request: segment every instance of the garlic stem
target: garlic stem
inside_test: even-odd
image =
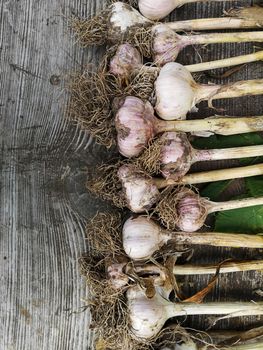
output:
[[[263,51],[258,51],[258,52],[246,55],[245,55],[218,60],[207,62],[199,63],[191,65],[186,65],[185,68],[187,68],[191,73],[196,72],[209,70],[228,67],[237,65],[246,64],[246,63],[258,61],[263,60]]]
[[[229,233],[211,232],[198,233],[194,232],[190,233],[182,232],[183,233],[177,232],[173,234],[177,244],[201,245],[205,245],[218,247],[247,248],[256,248],[258,249],[263,247],[263,237],[261,236],[242,234]]]
[[[263,156],[263,145],[258,145],[254,146],[249,146],[230,148],[220,149],[198,150],[194,149],[192,160],[191,162],[192,164],[199,161],[209,161],[213,160],[232,159],[237,159],[250,157],[254,157]]]
[[[253,165],[249,166],[234,168],[215,170],[206,172],[202,172],[190,174],[185,175],[180,181],[181,184],[194,184],[211,182],[225,180],[241,178],[262,175],[263,173],[263,164]],[[162,189],[168,185],[172,184],[172,180],[160,180],[159,183],[157,179],[157,183]]]
[[[127,291],[127,302],[131,325],[131,329],[136,337],[140,338],[149,339],[159,334],[167,320],[173,317],[196,315],[227,315],[227,318],[233,317],[259,315],[263,315],[263,303],[261,302],[256,303],[250,302],[210,302],[201,304],[193,303],[173,303],[163,297],[157,293],[154,297],[150,299],[146,297],[144,292],[138,287],[133,287]]]
[[[181,31],[200,31],[209,30],[230,29],[234,29],[257,28],[261,25],[257,19],[253,20],[254,19],[247,19],[237,18],[226,17],[222,18],[205,18],[188,20],[173,22],[164,23],[171,29],[178,32]],[[263,10],[262,13],[263,15]]]
[[[223,169],[202,172],[189,174],[186,175],[178,182],[171,179],[153,178],[153,180],[158,189],[162,189],[166,187],[171,185],[184,184],[195,184],[211,182],[225,180],[240,178],[246,177],[263,175],[263,164],[258,164],[242,167]]]
[[[229,135],[246,133],[250,132],[263,131],[263,116],[243,117],[216,117],[218,116],[204,119],[196,120],[180,120],[170,121],[160,120],[156,118],[155,125],[156,132],[159,133],[172,131],[193,132],[212,132],[216,134],[225,135]]]
[[[263,270],[263,260],[253,260],[249,261],[226,261],[220,268],[219,273],[222,274],[229,273],[242,272],[256,270]],[[187,275],[200,275],[215,274],[218,268],[218,264],[216,265],[207,264],[199,265],[190,265],[192,264],[178,265],[176,264],[173,268],[173,274],[178,275],[186,276]],[[154,272],[158,273],[158,266],[154,265],[142,265],[134,267],[135,273],[154,273]]]
[[[208,214],[219,211],[223,211],[248,207],[260,205],[263,205],[263,197],[259,197],[257,198],[247,198],[235,200],[228,201],[215,203],[216,202],[211,202],[210,201],[211,205],[208,205]]]
[[[257,31],[259,32],[254,31],[256,32],[248,32],[226,33],[221,33],[203,34],[184,36],[180,37],[182,41],[185,45],[207,44],[224,43],[230,43],[253,42],[262,42],[263,40],[263,31]]]
[[[243,96],[252,95],[256,95],[263,94],[263,79],[256,79],[258,80],[253,80],[241,81],[221,86],[217,93],[212,96],[212,99],[219,99],[239,97]],[[209,87],[208,90],[208,94],[206,95],[209,99]]]
[[[175,305],[169,304],[167,312],[170,317],[168,318],[189,315],[224,315],[233,314],[233,317],[247,316],[258,315],[263,315],[263,302],[256,303],[248,302],[210,302],[202,304],[190,303],[183,303],[182,305],[174,304]],[[234,316],[236,312],[238,315]]]
[[[253,261],[230,262],[232,261],[226,262],[221,266],[219,273],[221,274],[226,273],[242,272],[246,271],[259,270],[263,270],[263,260],[259,260],[257,261],[251,260]],[[196,275],[215,274],[217,270],[218,266],[219,265],[194,265],[186,264],[184,265],[175,265],[173,269],[173,273],[176,275]]]

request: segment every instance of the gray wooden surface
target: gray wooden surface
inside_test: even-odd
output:
[[[94,164],[101,156],[106,157],[105,150],[96,145],[88,136],[66,121],[63,110],[67,96],[63,89],[64,78],[68,72],[96,61],[100,51],[96,48],[84,51],[77,46],[68,31],[64,17],[74,13],[84,16],[97,12],[103,4],[102,0],[73,1],[67,0],[0,0],[0,83],[1,191],[0,218],[0,350],[72,350],[86,350],[92,346],[92,335],[88,328],[90,314],[82,309],[87,292],[78,270],[77,258],[87,249],[85,245],[85,219],[93,215],[103,205],[84,192],[85,167]],[[230,283],[226,276],[221,279],[222,289],[217,286],[211,298],[224,300],[230,298],[250,299],[255,297],[252,290],[262,286],[261,274],[237,274]],[[230,4],[219,3],[212,5],[202,4],[186,6],[177,12],[177,19],[220,15],[223,8],[229,8]],[[248,99],[229,101],[224,105],[228,114],[263,114],[262,96]],[[251,51],[253,45],[248,44],[215,47],[200,51],[204,59],[213,59]],[[229,80],[263,77],[262,62],[244,68]],[[215,251],[207,250],[209,254],[205,257],[197,251],[195,257],[201,261],[216,260],[220,257],[229,257],[233,252],[219,249]],[[186,63],[198,60],[198,53],[190,50],[190,55],[181,55],[180,60]],[[262,323],[259,319],[246,318],[245,322],[238,324],[237,328]],[[204,319],[193,318],[188,325],[204,326]],[[255,256],[254,252],[240,252],[238,256],[247,257]],[[218,326],[227,328],[235,323],[226,321]],[[212,112],[202,108],[203,114],[208,115]],[[191,288],[188,280],[185,289]]]

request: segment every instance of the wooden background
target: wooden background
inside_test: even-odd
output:
[[[83,16],[94,14],[105,4],[102,0],[79,1],[75,0],[1,0],[0,5],[0,85],[1,189],[0,280],[0,350],[42,349],[47,350],[86,350],[92,347],[92,335],[88,328],[90,314],[83,310],[83,300],[87,294],[85,284],[78,271],[78,257],[88,249],[85,245],[85,220],[104,205],[88,195],[84,188],[86,166],[92,166],[102,157],[107,157],[105,150],[95,144],[89,136],[64,119],[64,108],[67,98],[63,85],[67,73],[95,62],[102,51],[96,48],[84,50],[74,44],[74,39],[68,31],[65,18],[74,13]],[[254,290],[263,286],[260,272],[223,276],[210,299],[223,299],[257,300]],[[200,53],[204,60],[251,52],[253,44],[215,46],[197,51],[191,49],[179,57],[179,62],[188,63],[200,60]],[[263,114],[262,96],[217,103],[218,107],[224,107],[229,115],[242,115]],[[223,9],[231,8],[230,3],[188,5],[177,11],[176,19],[203,17],[221,15]],[[220,249],[210,250],[206,256],[199,250],[195,255],[196,261],[217,261],[221,258],[232,257],[262,257],[262,252],[232,251]],[[262,63],[247,65],[227,81],[263,77]],[[263,323],[260,319],[248,317],[241,322],[227,321],[219,323],[218,327],[223,328],[235,327],[239,329]],[[187,325],[194,327],[206,327],[207,319],[191,318]],[[201,110],[203,116],[212,114],[203,104]],[[184,289],[190,293],[191,285],[188,279]],[[205,284],[207,279],[194,282]],[[241,4],[252,4],[250,0]],[[208,81],[206,76],[202,81]]]

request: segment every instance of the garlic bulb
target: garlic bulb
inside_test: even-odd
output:
[[[155,108],[156,112],[161,118],[166,120],[181,119],[185,119],[188,112],[194,108],[196,104],[204,100],[208,100],[237,97],[242,96],[263,94],[263,79],[242,81],[226,85],[211,85],[199,84],[195,82],[192,76],[186,68],[180,64],[175,62],[168,63],[161,69],[158,77],[155,82],[156,103]]]
[[[146,259],[149,258],[165,244],[170,237],[169,236],[161,235],[161,229],[154,221],[142,216],[134,218],[129,218],[125,223],[123,227],[123,247],[127,255],[134,260]]]
[[[143,65],[143,61],[139,52],[139,51],[130,44],[128,43],[124,43],[126,44],[119,45],[117,49],[116,53],[112,59],[111,60],[109,66],[109,72],[118,77],[123,78],[129,77],[136,69],[136,68],[140,69]]]
[[[185,36],[178,35],[175,31],[171,29],[165,24],[158,24],[152,27],[152,34],[153,38],[152,45],[152,49],[154,60],[154,62],[160,66],[162,66],[166,63],[172,62],[176,61],[177,57],[180,52],[187,44],[184,40]]]
[[[118,177],[121,182],[123,190],[127,203],[128,208],[135,213],[140,213],[149,210],[158,200],[160,194],[158,188],[155,184],[151,177],[149,177],[144,173],[139,171],[135,169],[133,165],[124,165],[119,168],[118,173]]]
[[[155,119],[154,114],[153,108],[149,102],[145,102],[135,97],[130,96],[125,98],[124,102],[117,112],[115,119],[115,124],[117,132],[117,137],[118,147],[121,154],[126,157],[133,157],[139,155],[143,150],[148,143],[155,135],[154,124]]]
[[[161,171],[162,175],[166,178],[172,178],[177,180],[184,176],[189,170],[191,166],[192,162],[193,154],[193,150],[189,142],[186,134],[182,133],[171,132],[167,132],[162,135],[160,139],[160,163]]]
[[[177,212],[178,218],[177,225],[180,230],[188,232],[194,232],[198,230],[203,226],[207,216],[207,210],[205,205],[205,201],[200,200],[199,196],[194,193],[189,191],[188,196],[183,197],[178,201],[177,208]]]
[[[120,2],[116,2],[110,6],[109,13],[110,11],[108,30],[108,36],[111,42],[120,42],[124,34],[127,34],[127,32],[131,32],[133,28],[137,28],[143,26],[147,26],[153,23],[141,15],[138,11],[127,4]]]
[[[195,105],[198,101],[197,100],[198,85],[192,77],[189,71],[184,68],[181,64],[175,63],[167,63],[161,70],[158,77],[155,82],[156,100],[155,110],[161,118],[166,120],[181,119],[185,119],[187,114]]]

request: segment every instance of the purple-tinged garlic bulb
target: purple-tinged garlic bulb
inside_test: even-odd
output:
[[[182,133],[172,132],[168,132],[163,134],[160,138],[160,149],[159,147],[160,156],[159,160],[160,166],[160,171],[165,178],[171,178],[175,180],[178,180],[184,176],[189,170],[191,166],[192,162],[193,154],[193,150],[189,141],[186,134]]]
[[[185,232],[194,232],[200,229],[204,224],[208,214],[210,205],[208,200],[201,197],[189,188],[182,188],[180,189],[173,189],[169,191],[165,191],[162,198],[157,205],[156,210],[162,222],[170,229],[178,229]]]
[[[205,205],[206,199],[202,200],[198,195],[193,192],[191,193],[189,189],[189,193],[186,196],[181,198],[178,202],[177,206],[177,210],[178,220],[177,225],[182,231],[189,232],[194,232],[198,230],[203,226],[207,216],[208,211]]]
[[[179,36],[175,31],[171,29],[165,24],[158,24],[152,27],[152,33],[153,39],[152,44],[152,48],[154,59],[154,61],[157,65],[162,66],[167,63],[176,61],[178,55],[181,50],[186,46],[183,40],[184,36]]]
[[[139,155],[155,134],[154,125],[155,120],[153,108],[149,102],[144,102],[140,99],[135,97],[130,96],[125,98],[124,102],[117,112],[115,120],[115,124],[117,132],[117,138],[119,151],[123,156],[128,157],[133,157]]]
[[[141,68],[143,64],[143,61],[141,56],[138,50],[128,43],[126,43],[119,46],[113,58],[111,59],[109,67],[109,72],[116,76],[118,76],[121,78],[126,78],[130,76],[134,71],[137,68]]]
[[[171,179],[178,181],[189,171],[192,164],[201,161],[207,161],[227,159],[240,159],[240,157],[247,158],[261,156],[263,155],[263,145],[219,149],[199,150],[193,148],[188,140],[186,134],[174,132],[166,132],[159,138],[155,139],[145,151],[136,160],[136,164],[148,173],[152,175],[161,173],[166,179]]]
[[[171,178],[177,181],[185,175],[189,171],[192,164],[193,154],[194,154],[193,149],[185,133],[171,132],[166,132],[159,138],[150,145],[149,149],[146,150],[138,160],[139,162],[142,161],[142,166],[151,173],[160,173],[167,179]]]
[[[135,213],[141,213],[146,211],[150,209],[158,200],[160,194],[158,188],[151,177],[146,175],[145,173],[137,169],[132,165],[124,165],[119,168],[118,172],[118,176],[121,183],[126,200],[128,208]]]

